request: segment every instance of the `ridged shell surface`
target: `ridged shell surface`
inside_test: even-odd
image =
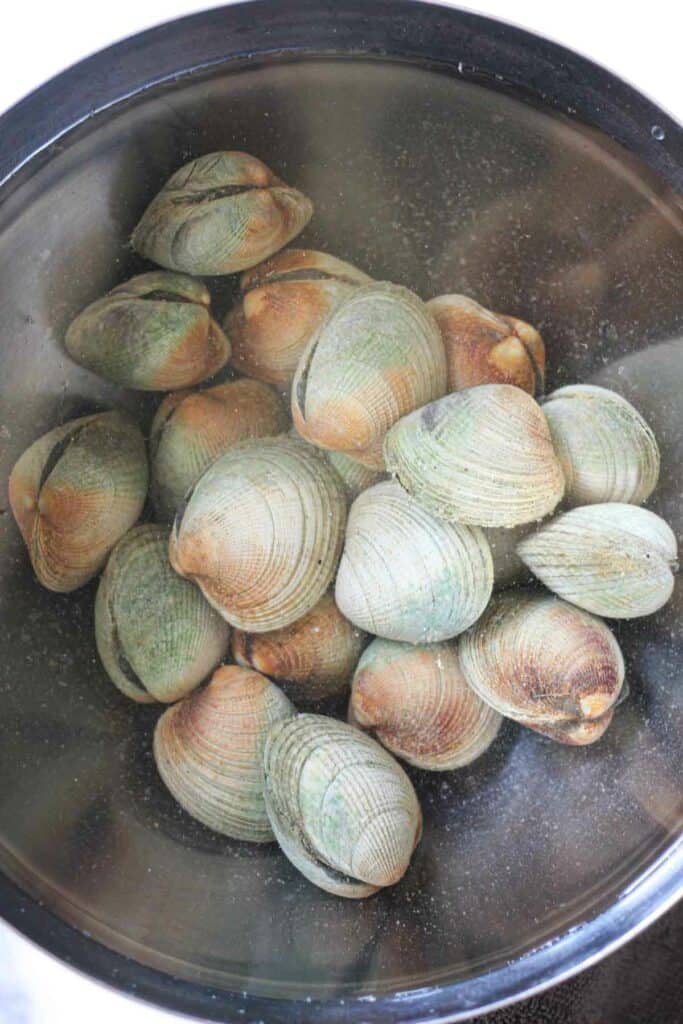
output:
[[[356,897],[368,894],[376,888],[395,884],[404,874],[421,833],[421,812],[414,789],[401,767],[381,746],[358,730],[332,719],[316,715],[300,715],[284,723],[278,723],[269,734],[264,753],[265,797],[270,820],[287,856],[312,882],[340,895]]]
[[[267,842],[273,839],[264,803],[262,757],[266,736],[274,724],[294,714],[294,708],[276,686],[258,673],[234,666],[219,668],[207,686],[167,709],[158,721],[154,736],[154,756],[159,774],[175,799],[189,814],[213,830],[233,838],[256,842]]]
[[[47,433],[27,449],[14,466],[9,481],[9,497],[13,513],[23,537],[37,578],[46,588],[60,592],[72,591],[89,581],[103,566],[111,549],[136,521],[141,513],[147,495],[148,469],[144,441],[138,427],[125,414],[108,412],[73,420]]]
[[[418,645],[404,644],[376,638],[362,654],[353,679],[349,720],[372,732],[375,738],[397,756],[417,767],[434,771],[450,770],[468,765],[486,751],[496,737],[502,721],[501,715],[481,699],[468,685],[462,673],[454,646],[447,644]]]
[[[436,642],[455,636],[475,622],[486,606],[492,591],[493,571],[490,549],[482,530],[437,519],[415,501],[394,481],[384,481],[366,490],[355,500],[350,511],[345,543],[336,582],[335,597],[338,607],[351,622],[370,633],[389,639],[418,643]]]
[[[220,457],[198,481],[184,510],[177,514],[170,543],[171,563],[180,574],[194,580],[214,607],[235,627],[252,632],[265,632],[289,625],[310,611],[330,586],[340,556],[346,520],[346,497],[340,480],[323,456],[293,436],[283,436],[242,442]]]
[[[372,468],[363,464],[345,453],[329,450],[325,452],[327,459],[341,478],[350,502],[352,501],[362,492],[383,479],[384,475],[383,471]]]
[[[403,415],[446,393],[446,359],[438,327],[422,301],[406,288],[386,283],[372,283],[357,289],[337,306],[313,336],[301,357],[292,388],[292,413],[295,426],[301,435],[319,447],[346,452],[375,469],[383,469],[382,443],[387,430]]]
[[[624,680],[624,662],[618,643],[602,620],[552,595],[543,595],[530,591],[514,590],[495,596],[484,615],[460,640],[458,647],[461,668],[468,683],[481,698],[502,714],[562,742],[574,744],[589,743],[600,737],[609,723]]]
[[[150,443],[152,475],[151,494],[157,517],[169,522],[187,494],[211,463],[235,444],[248,439],[276,435],[288,429],[288,416],[280,398],[272,388],[258,381],[243,379],[228,382],[201,391],[168,395],[161,404],[152,424]]]
[[[242,301],[228,314],[224,324],[232,343],[232,365],[241,373],[285,389],[291,384],[301,355],[313,334],[333,308],[359,285],[368,283],[370,278],[352,265],[325,253],[310,250],[288,249],[243,274],[241,280]]]
[[[607,503],[579,507],[558,516],[530,535],[518,545],[518,553],[530,570],[550,589],[566,600],[588,611],[611,618],[627,619],[652,614],[670,599],[674,585],[674,571],[678,569],[676,537],[666,522],[651,511],[629,504]]]
[[[404,417],[388,432],[385,443],[386,466],[416,500],[435,515],[446,520],[491,527],[510,527],[542,518],[554,509],[564,494],[564,478],[552,446],[549,429],[538,403],[518,387],[502,384],[489,384],[453,393]]]
[[[228,646],[229,627],[193,584],[179,577],[171,568],[168,557],[169,529],[148,524],[134,528],[121,539],[113,550],[100,580],[95,603],[95,633],[98,651],[105,669],[116,686],[131,699],[144,703],[156,700],[168,703],[183,697],[205,679],[224,657]]]
[[[656,486],[660,468],[660,453],[654,434],[640,413],[625,399],[613,391],[593,385],[574,385],[558,389],[549,396],[542,407],[551,431],[553,443],[566,480],[566,499],[573,505],[613,502],[629,503],[639,505],[646,501]]]
[[[168,269],[201,276],[230,274],[255,265],[282,248],[305,227],[312,215],[314,205],[301,192],[284,184],[257,158],[239,151],[220,151],[202,156],[186,164],[174,173],[145,211],[133,234],[132,245],[140,254]]]
[[[338,609],[332,595],[328,593],[323,596],[310,612],[289,626],[266,633],[257,634],[234,630],[232,642],[233,656],[238,664],[250,667],[284,685],[287,693],[297,704],[326,699],[348,691],[351,679],[366,638],[365,633],[351,624]]]

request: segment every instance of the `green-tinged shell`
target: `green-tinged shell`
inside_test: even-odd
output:
[[[266,633],[257,634],[235,630],[232,639],[233,656],[238,664],[255,669],[284,685],[289,696],[299,705],[333,697],[348,691],[352,675],[366,639],[365,634],[350,623],[339,611],[331,594],[325,594],[310,612],[289,626]]]
[[[163,391],[192,386],[212,376],[225,365],[230,355],[230,341],[209,313],[210,295],[204,284],[185,275],[156,271],[137,276],[117,287],[84,309],[69,326],[65,338],[66,349],[74,360],[88,369],[127,388]]]
[[[292,716],[296,711],[278,687],[258,673],[235,666],[218,668],[208,685],[167,709],[158,721],[154,736],[154,756],[159,774],[176,801],[192,816],[216,832],[238,839],[254,842],[267,842],[273,839],[264,802],[262,757],[266,737],[273,725]]]
[[[387,468],[416,500],[435,515],[446,520],[490,527],[510,527],[542,518],[554,509],[564,494],[564,478],[552,446],[549,429],[542,411],[534,399],[519,388],[505,384],[490,384],[471,388],[451,394],[404,417],[387,434],[384,451]]]
[[[232,341],[232,364],[239,372],[282,388],[288,388],[292,381],[301,355],[312,335],[335,306],[359,285],[368,283],[371,279],[356,267],[325,253],[310,250],[288,249],[241,275],[242,301],[226,316],[225,327]]]
[[[293,436],[285,435],[239,443],[218,459],[198,481],[184,509],[177,514],[170,543],[170,558],[175,570],[198,584],[211,604],[233,625],[246,631],[265,632],[292,624],[312,609],[330,585],[340,556],[346,519],[346,497],[340,480],[326,460],[311,447]]]
[[[532,395],[543,390],[545,363],[545,347],[541,336],[533,326],[516,318],[493,313],[471,298],[457,294],[446,294],[432,299],[427,304],[441,331],[448,363],[448,390],[453,391],[488,383],[506,383],[517,386]]]
[[[349,721],[371,731],[375,738],[397,756],[420,768],[437,771],[455,769],[469,764],[486,751],[496,737],[502,721],[500,714],[483,701],[467,684],[460,668],[455,647],[447,644],[415,645],[394,642],[376,638],[362,654],[353,678]]]
[[[566,480],[566,499],[573,505],[613,502],[623,502],[639,505],[646,501],[656,486],[660,468],[660,454],[654,434],[640,413],[625,399],[613,391],[593,385],[574,385],[561,388],[552,393],[542,405],[549,426],[554,446]]]
[[[311,882],[337,895],[358,898],[401,880],[421,833],[421,810],[411,782],[396,761],[376,742],[353,727],[326,717],[304,714],[275,725],[269,733],[264,751],[265,803],[273,830],[286,856]]]
[[[183,697],[197,686],[221,661],[228,648],[229,626],[207,603],[197,588],[174,573],[168,559],[169,529],[154,525],[142,525],[131,530],[114,548],[100,580],[95,603],[95,634],[98,652],[108,674],[114,683],[126,696],[143,703],[154,701],[169,703]]]
[[[299,362],[292,389],[292,413],[295,426],[303,437],[322,448],[345,452],[377,470],[383,468],[382,445],[387,430],[402,416],[444,394],[446,390],[446,359],[438,327],[423,302],[408,289],[388,283],[372,283],[357,289],[337,306],[312,337]]]
[[[288,429],[288,416],[280,398],[272,388],[258,381],[243,379],[228,382],[196,392],[183,392],[167,396],[161,404],[152,424],[150,441],[152,477],[151,494],[157,516],[162,520],[170,521],[187,494],[211,463],[237,443],[252,438],[276,435]]]
[[[667,523],[653,512],[629,504],[607,503],[576,508],[558,516],[522,541],[517,548],[519,555],[531,571],[550,589],[566,600],[588,611],[611,618],[632,618],[650,614],[661,608],[670,599],[674,585],[674,573],[677,569],[677,540]]]
[[[473,628],[460,638],[458,650],[461,667],[468,683],[483,700],[500,713],[561,742],[577,745],[593,742],[601,736],[609,724],[624,681],[624,662],[618,643],[604,621],[554,596],[520,590],[506,592],[493,598],[486,612]]]
[[[37,579],[48,589],[60,592],[72,591],[89,581],[104,564],[111,549],[138,519],[146,498],[148,482],[148,465],[143,437],[135,423],[124,414],[113,411],[75,419],[47,433],[27,449],[14,466],[9,479],[10,505],[26,545]]]
[[[222,151],[205,155],[189,162],[174,173],[145,211],[132,236],[133,247],[142,255],[168,269],[196,275],[219,275],[230,274],[254,266],[282,248],[306,226],[313,213],[312,202],[299,191],[284,184],[257,158],[238,151]]]
[[[493,567],[489,545],[482,530],[438,519],[416,502],[394,481],[384,481],[363,492],[355,501],[350,510],[344,549],[337,576],[335,594],[338,607],[351,622],[370,633],[389,639],[418,643],[436,642],[455,636],[476,621],[488,603],[493,583]]]
[[[383,471],[369,467],[342,452],[326,451],[326,457],[341,478],[350,501],[352,501],[363,491],[382,480],[384,475]]]

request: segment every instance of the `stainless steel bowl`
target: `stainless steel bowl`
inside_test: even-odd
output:
[[[212,11],[162,27],[104,51],[51,82],[0,119],[0,367],[0,854],[3,915],[43,945],[93,975],[159,1003],[214,1019],[293,1021],[460,1020],[558,981],[618,946],[673,903],[682,887],[682,591],[661,614],[617,627],[627,660],[630,694],[605,739],[592,748],[570,750],[510,724],[490,753],[469,770],[434,776],[413,772],[426,812],[426,831],[410,871],[400,886],[361,903],[344,902],[311,887],[273,847],[254,848],[213,835],[181,812],[157,779],[149,751],[157,711],[131,706],[109,684],[96,658],[92,628],[93,585],[69,597],[46,592],[35,582],[7,506],[6,479],[14,460],[37,435],[69,417],[120,402],[149,424],[155,400],[118,391],[72,364],[61,347],[65,326],[80,307],[141,266],[126,241],[142,209],[172,169],[192,156],[222,147],[250,150],[315,199],[316,217],[300,241],[355,261],[372,275],[410,285],[425,297],[447,290],[469,292],[491,307],[520,315],[541,326],[549,350],[549,387],[578,379],[605,382],[633,400],[651,422],[663,446],[663,475],[654,504],[681,533],[683,465],[682,212],[674,190],[683,179],[681,130],[662,112],[623,83],[576,55],[502,24],[437,6],[379,0],[277,3],[269,0]],[[229,306],[234,281],[210,281],[219,310]]]

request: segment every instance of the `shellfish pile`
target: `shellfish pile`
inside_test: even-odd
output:
[[[544,395],[546,352],[540,332],[516,316],[489,311],[474,298],[453,293],[424,300],[402,284],[373,280],[361,269],[328,253],[284,247],[303,230],[313,214],[313,202],[248,153],[220,152],[197,158],[175,172],[144,212],[132,236],[133,249],[156,265],[95,300],[74,318],[64,337],[65,350],[81,366],[124,388],[164,393],[148,433],[120,410],[106,410],[55,426],[20,455],[9,478],[10,503],[38,582],[54,592],[73,592],[101,573],[94,597],[95,645],[106,674],[125,699],[167,706],[157,719],[152,746],[159,775],[178,804],[206,826],[235,840],[274,841],[306,879],[336,895],[361,898],[401,880],[421,837],[422,815],[415,785],[421,772],[463,770],[495,744],[504,717],[567,746],[595,743],[610,725],[625,684],[624,658],[606,619],[631,619],[657,612],[671,597],[677,565],[677,540],[665,521],[644,506],[657,486],[661,457],[652,429],[625,397],[600,387],[577,383]],[[219,323],[204,277],[240,273],[238,301]]]

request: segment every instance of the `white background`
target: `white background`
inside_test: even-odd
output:
[[[649,0],[644,4],[618,4],[610,0],[576,0],[559,4],[544,0],[481,0],[462,6],[509,21],[569,46],[616,72],[683,121],[683,81],[680,54],[680,24],[671,23],[676,0]],[[4,110],[41,83],[74,62],[119,39],[163,21],[211,6],[201,0],[117,0],[105,4],[79,0],[21,0],[8,6],[0,36],[0,110]],[[157,1011],[111,992],[66,968],[0,924],[0,1024],[156,1024],[177,1021],[177,1017]]]

